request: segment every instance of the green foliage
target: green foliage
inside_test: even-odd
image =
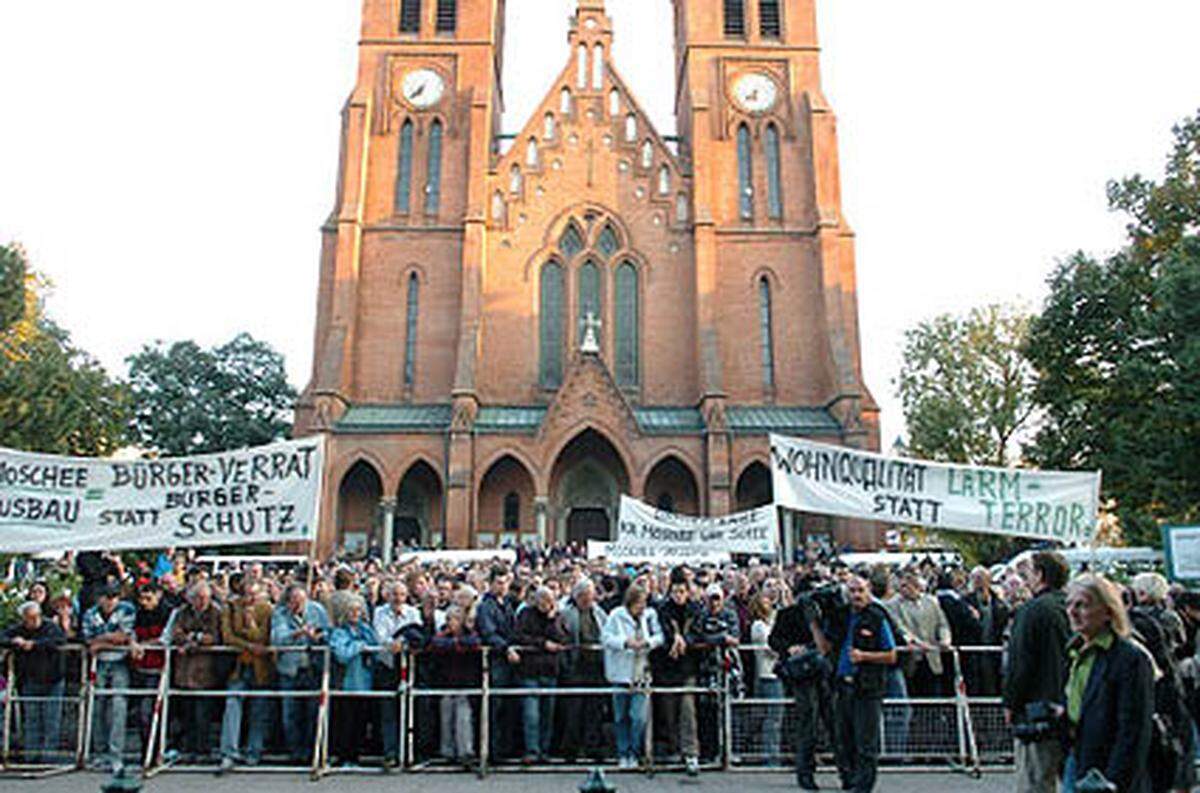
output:
[[[22,250],[16,245],[0,246],[0,333],[5,333],[24,316],[26,304],[26,282],[28,270],[26,259]]]
[[[1013,462],[1021,432],[1027,426],[1033,409],[1031,394],[1034,370],[1022,353],[1031,317],[1012,307],[990,305],[962,315],[944,314],[906,331],[903,365],[897,383],[908,431],[908,451],[918,458],[967,464],[1005,466]],[[944,532],[939,542],[955,547],[969,564],[997,562],[1021,550],[1022,544],[1008,537],[964,532]]]
[[[1034,397],[1047,419],[1027,453],[1032,460],[1047,467],[1102,468],[1104,498],[1112,501],[1128,542],[1158,544],[1160,524],[1200,519],[1200,350],[1200,114],[1175,128],[1175,143],[1161,184],[1137,175],[1108,185],[1111,208],[1130,214],[1128,247],[1103,262],[1080,253],[1060,265],[1050,279],[1050,292],[1042,313],[1031,327],[1027,353],[1040,373]]]
[[[290,427],[290,411],[297,392],[287,383],[283,357],[268,345],[243,332],[225,345],[205,350],[192,341],[177,342],[167,347],[161,341],[128,358],[135,409],[133,432],[141,444],[171,456],[215,452],[262,444],[287,437]]]
[[[42,314],[40,290],[35,288],[22,293],[23,311],[0,335],[0,446],[38,452],[83,456],[109,455],[123,444],[128,414],[128,394],[121,384],[111,379],[100,365],[85,352],[73,346],[68,333]],[[0,248],[0,259],[20,258],[20,270],[26,270],[22,253],[16,247]],[[24,276],[26,284],[37,284],[30,276]]]
[[[36,578],[46,582],[50,600],[67,593],[73,595],[79,592],[82,580],[72,567],[55,564],[43,564],[38,571]],[[17,610],[21,604],[28,599],[28,591],[35,579],[9,582],[0,581],[0,626],[14,625],[18,618]],[[9,555],[0,555],[0,569],[6,570],[13,556]]]

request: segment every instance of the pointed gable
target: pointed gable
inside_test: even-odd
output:
[[[541,438],[558,437],[565,431],[582,423],[591,422],[624,433],[629,437],[640,436],[640,430],[634,411],[614,380],[607,367],[599,356],[577,352],[572,357],[562,385],[549,406],[539,432]]]

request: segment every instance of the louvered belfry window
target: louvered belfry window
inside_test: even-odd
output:
[[[420,29],[421,15],[421,0],[402,0],[400,14],[400,32],[405,33],[419,33]]]
[[[457,26],[457,0],[438,0],[437,4],[436,25],[436,32],[441,33],[455,33]]]
[[[759,0],[760,29],[761,37],[778,39],[781,35],[781,16],[779,0]]]
[[[745,36],[746,31],[745,20],[745,0],[724,0],[724,32],[726,36],[733,36],[740,37]]]

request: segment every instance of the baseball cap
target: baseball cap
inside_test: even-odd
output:
[[[715,596],[724,598],[724,591],[722,587],[719,583],[712,583],[707,586],[705,593],[706,597],[711,598]]]

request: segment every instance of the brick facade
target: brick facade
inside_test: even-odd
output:
[[[675,0],[678,139],[659,136],[611,62],[612,25],[601,0],[579,0],[564,52],[565,68],[545,90],[545,99],[511,140],[499,132],[504,0],[459,0],[455,31],[437,31],[434,0],[423,1],[420,31],[400,32],[399,0],[365,0],[357,85],[343,111],[341,172],[335,209],[324,227],[312,378],[298,405],[297,433],[327,433],[329,457],[319,550],[379,544],[387,534],[462,548],[537,538],[550,541],[602,536],[612,523],[620,491],[688,513],[721,514],[767,498],[767,431],[779,431],[877,450],[878,410],[861,376],[853,233],[841,212],[835,120],[821,90],[813,0],[784,0],[779,35],[760,26],[757,0],[746,0],[746,31],[726,34],[721,2]],[[561,379],[547,384],[545,363],[543,268],[552,261],[562,270]],[[785,531],[833,531],[839,543],[875,547],[878,529],[795,515]],[[583,352],[583,268],[590,262],[598,271],[597,352]],[[618,367],[618,347],[636,337],[636,367]]]

